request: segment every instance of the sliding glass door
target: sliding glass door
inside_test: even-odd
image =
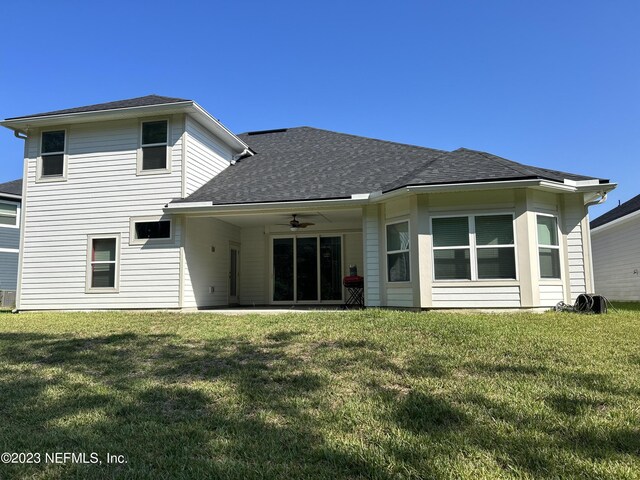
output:
[[[301,237],[273,238],[272,246],[272,257],[273,279],[272,298],[274,302],[289,302],[294,303],[301,302],[342,301],[342,238],[338,236],[334,237],[305,236]]]

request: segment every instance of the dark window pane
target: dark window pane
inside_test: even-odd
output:
[[[92,277],[91,288],[115,288],[115,264],[111,263],[106,264],[92,264]]]
[[[387,254],[388,281],[391,282],[410,281],[409,252],[404,252],[403,253]]]
[[[387,233],[387,251],[408,250],[409,248],[409,235],[408,222],[398,223],[400,224],[387,225],[386,229]]]
[[[142,144],[144,145],[148,144],[165,143],[167,142],[167,121],[157,121],[151,122],[143,123],[142,128]]]
[[[559,251],[558,249],[544,248],[539,248],[540,266],[540,274],[541,278],[560,278],[560,264]]]
[[[170,220],[161,220],[163,221],[139,222],[135,222],[136,239],[163,239],[170,238]]]
[[[342,300],[341,252],[341,237],[322,237],[320,240],[320,262],[321,300]]]
[[[103,239],[93,239],[93,250],[92,261],[116,261],[116,239],[112,238],[105,238]]]
[[[318,271],[317,258],[317,239],[315,238],[300,238],[296,239],[296,267],[297,276],[296,280],[297,292],[297,300],[300,301],[318,300],[318,282],[317,275]]]
[[[434,250],[434,265],[435,279],[442,280],[471,279],[470,258],[470,253],[469,249],[449,249],[445,250]]]
[[[10,204],[0,203],[0,214],[4,214],[15,215],[17,214],[17,205],[13,204]]]
[[[64,152],[65,131],[53,131],[51,132],[42,132],[42,149],[41,153],[60,152]]]
[[[143,147],[143,155],[142,170],[167,169],[166,161],[167,151],[167,146],[160,146],[156,147]]]
[[[274,280],[274,286],[273,301],[294,301],[294,286],[293,282],[294,266],[294,256],[293,254],[294,246],[292,237],[283,239],[273,239],[273,258]]]
[[[58,155],[50,155],[42,156],[42,169],[41,176],[62,176],[64,173],[64,157],[63,153]]]
[[[434,218],[432,223],[433,227],[433,238],[434,246],[438,247],[451,246],[464,246],[469,245],[469,236],[468,217],[453,217],[451,218]]]
[[[478,263],[478,279],[516,279],[515,264],[515,259],[514,248],[484,248],[482,249],[477,249]]]
[[[511,215],[493,215],[489,216],[475,216],[476,235],[477,245],[509,245],[514,243],[513,224],[513,219]]]

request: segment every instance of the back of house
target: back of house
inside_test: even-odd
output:
[[[274,129],[235,135],[191,99],[151,96],[6,119],[1,123],[26,141],[21,258],[18,279],[17,309],[22,310],[56,309],[207,308],[235,305],[343,305],[348,298],[343,279],[358,269],[365,306],[413,308],[539,308],[574,300],[581,293],[593,291],[588,205],[601,199],[616,186],[607,180],[524,165],[488,153],[465,149],[444,151],[304,127]]]

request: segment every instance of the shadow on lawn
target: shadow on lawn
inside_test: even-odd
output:
[[[302,331],[280,331],[259,339],[230,337],[207,341],[189,341],[177,336],[129,333],[80,338],[49,335],[10,333],[0,334],[0,360],[7,368],[0,372],[0,451],[89,452],[125,454],[130,464],[115,466],[50,465],[51,476],[90,478],[125,476],[137,478],[338,478],[449,478],[453,475],[446,461],[479,449],[490,454],[508,476],[515,469],[536,476],[563,476],[596,477],[584,460],[639,453],[638,431],[630,427],[603,432],[580,425],[579,418],[601,405],[590,398],[579,401],[566,395],[551,395],[541,403],[575,427],[569,430],[534,414],[482,395],[438,394],[411,386],[389,385],[368,380],[355,388],[370,389],[381,407],[379,420],[406,432],[409,442],[390,431],[382,440],[362,436],[363,450],[327,438],[327,413],[333,390],[330,373],[351,371],[365,364],[377,378],[448,380],[454,371],[446,355],[424,354],[413,359],[404,369],[391,361],[378,344],[365,340],[326,341],[309,344],[298,339]],[[556,374],[541,366],[480,363],[464,366],[478,376]],[[602,395],[607,378],[567,377],[563,380]],[[31,476],[43,466],[0,466],[0,476]],[[609,385],[607,393],[621,393]],[[384,456],[372,454],[382,447]]]

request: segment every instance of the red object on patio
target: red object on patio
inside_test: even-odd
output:
[[[353,276],[346,276],[343,280],[343,285],[347,288],[348,297],[344,308],[364,308],[364,278],[360,276],[355,275]]]

